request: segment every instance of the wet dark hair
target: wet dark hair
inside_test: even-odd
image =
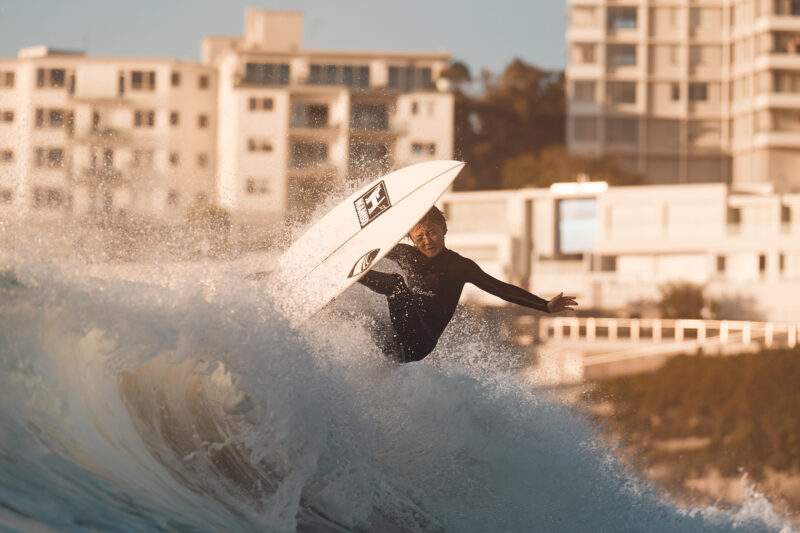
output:
[[[439,225],[442,229],[444,234],[447,232],[447,225],[446,220],[442,211],[437,208],[438,207],[433,206],[415,225],[414,227],[424,223],[429,223]]]

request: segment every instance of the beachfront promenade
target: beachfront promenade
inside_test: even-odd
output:
[[[727,355],[755,351],[762,348],[795,347],[798,343],[800,323],[685,319],[636,319],[581,317],[540,317],[537,326],[535,317],[525,315],[514,320],[514,339],[517,344],[535,346],[536,363],[530,370],[535,381],[553,385],[651,371],[662,365],[668,358],[682,354]]]

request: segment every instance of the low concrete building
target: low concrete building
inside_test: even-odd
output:
[[[561,291],[577,295],[582,309],[613,310],[626,317],[660,298],[659,287],[671,281],[688,281],[706,286],[707,294],[719,302],[719,313],[725,317],[788,321],[800,321],[800,194],[778,194],[767,189],[748,191],[732,190],[723,184],[699,184],[626,187],[608,187],[602,182],[554,184],[551,188],[482,193],[449,193],[443,200],[449,227],[448,246],[475,259],[491,273],[547,298]],[[470,295],[486,302],[492,301],[471,290]]]
[[[211,68],[194,63],[165,59],[141,59],[92,57],[40,47],[22,49],[17,60],[0,60],[0,114],[5,118],[0,124],[0,211],[4,216],[39,217],[77,216],[91,212],[113,212],[123,209],[166,218],[183,217],[183,208],[198,200],[213,199],[216,173],[216,72]]]
[[[317,207],[325,192],[352,179],[379,176],[390,169],[426,160],[452,158],[453,146],[454,98],[445,80],[439,77],[450,55],[439,53],[406,53],[358,51],[305,50],[302,45],[302,12],[264,11],[252,8],[247,10],[245,36],[230,37],[210,36],[203,41],[203,62],[219,72],[218,121],[219,180],[216,187],[220,204],[240,216],[258,223],[271,223],[287,215],[303,215]]]

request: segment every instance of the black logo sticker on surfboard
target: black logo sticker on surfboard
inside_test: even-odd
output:
[[[372,264],[375,258],[379,254],[380,249],[373,249],[365,254],[357,260],[351,269],[351,270],[347,278],[351,278],[359,275],[368,269]]]
[[[355,201],[354,204],[361,228],[366,226],[391,206],[384,180],[380,182]]]

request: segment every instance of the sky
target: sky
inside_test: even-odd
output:
[[[307,49],[446,52],[467,64],[474,76],[484,67],[498,75],[515,57],[547,69],[563,69],[566,62],[566,0],[407,0],[403,1],[363,0],[144,0],[125,2],[114,0],[0,0],[0,57],[15,58],[20,48],[39,45],[85,51],[91,55],[158,57],[199,60],[202,38],[208,35],[243,35],[245,10],[248,5],[265,9],[296,10],[304,12],[303,46]]]

